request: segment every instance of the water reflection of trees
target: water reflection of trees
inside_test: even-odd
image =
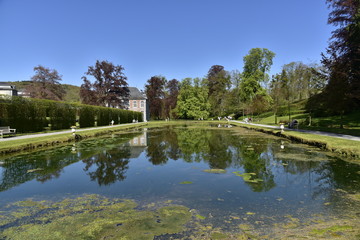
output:
[[[44,182],[59,177],[63,168],[79,160],[75,154],[69,154],[69,147],[63,147],[52,150],[25,155],[20,156],[4,160],[4,164],[2,166],[2,172],[0,182],[0,191],[4,191],[11,188],[31,180],[36,179],[37,181]]]
[[[229,168],[243,169],[243,172],[250,173],[255,173],[257,178],[263,180],[256,183],[246,182],[252,190],[258,192],[270,190],[276,186],[275,178],[275,174],[286,174],[297,175],[294,180],[307,178],[310,186],[315,181],[319,181],[318,190],[324,190],[327,186],[336,187],[340,187],[351,186],[348,174],[349,170],[348,167],[344,167],[336,168],[333,162],[323,161],[328,158],[321,153],[314,152],[306,148],[299,146],[285,147],[285,150],[279,147],[283,144],[280,139],[274,140],[258,134],[250,134],[241,131],[234,134],[234,130],[202,127],[197,128],[187,127],[168,127],[160,131],[150,131],[148,146],[146,153],[150,161],[155,165],[164,164],[171,159],[176,160],[180,158],[187,162],[206,162],[210,168],[224,169]],[[359,174],[354,173],[351,175],[359,177]],[[359,179],[356,180],[360,183]]]
[[[330,201],[338,201],[338,192],[341,191],[349,193],[353,193],[360,192],[360,175],[359,173],[360,169],[359,165],[356,165],[348,162],[342,161],[329,161],[321,163],[318,167],[314,169],[315,177],[314,181],[318,182],[313,193],[313,198],[317,198],[318,196],[322,196],[327,195],[327,199]]]
[[[87,165],[85,168],[89,171],[90,178],[98,181],[100,185],[105,185],[115,181],[124,180],[128,162],[130,147],[126,147],[117,150],[121,153],[115,151],[106,149],[113,149],[123,143],[127,142],[134,137],[143,133],[141,132],[134,132],[132,133],[124,134],[119,137],[111,138],[102,138],[95,140],[88,140],[80,142],[75,145],[70,145],[36,152],[29,154],[25,154],[12,157],[2,160],[0,176],[0,191],[4,191],[31,180],[35,180],[45,182],[60,177],[63,168],[84,158]],[[96,166],[99,169],[92,171]],[[120,157],[117,162],[116,157]],[[105,162],[101,163],[102,159]]]
[[[121,181],[126,178],[125,174],[128,168],[129,160],[131,153],[130,146],[123,145],[116,148],[109,150],[104,150],[90,157],[86,159],[81,160],[86,164],[84,170],[90,177],[91,181],[97,181],[99,185],[108,185],[117,181]]]
[[[156,165],[161,164],[165,164],[169,159],[180,158],[187,162],[205,162],[213,169],[224,169],[232,167],[237,168],[242,167],[247,173],[256,173],[257,177],[264,181],[257,183],[248,183],[254,191],[267,191],[275,186],[274,177],[271,171],[270,160],[267,152],[268,140],[265,138],[255,138],[251,137],[243,138],[232,134],[231,130],[223,130],[204,128],[174,128],[168,127],[165,131],[159,131],[149,132],[149,139],[147,151],[147,155],[150,161]]]

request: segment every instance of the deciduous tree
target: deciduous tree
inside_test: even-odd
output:
[[[39,66],[34,67],[35,75],[31,79],[31,84],[27,87],[26,91],[29,93],[32,98],[55,100],[59,101],[62,100],[65,94],[65,91],[60,83],[62,76],[54,69],[50,69],[45,67],[41,65],[37,65]]]
[[[208,117],[211,105],[208,101],[208,90],[204,84],[201,85],[201,80],[197,78],[196,79],[186,78],[181,83],[180,90],[177,103],[176,111],[179,117],[185,119],[204,119]]]
[[[80,92],[81,98],[83,103],[101,106],[125,108],[129,95],[129,91],[128,86],[127,79],[123,72],[124,68],[120,65],[114,65],[113,63],[106,61],[101,61],[97,60],[94,66],[89,66],[88,70],[85,74],[94,78],[94,83],[91,83],[85,75],[82,78],[84,82],[81,86],[81,90]]]
[[[164,108],[165,117],[169,118],[172,117],[172,118],[175,117],[175,112],[173,111],[175,108],[177,104],[177,99],[179,92],[180,88],[179,81],[175,79],[173,79],[166,83],[166,84],[165,103],[164,102],[165,110]]]
[[[146,85],[145,86],[145,91],[147,98],[149,102],[150,113],[150,117],[153,119],[160,119],[163,117],[164,103],[163,98],[164,100],[165,94],[165,86],[167,81],[165,77],[159,76],[153,76],[148,80]]]
[[[209,69],[207,77],[207,85],[209,97],[209,101],[211,105],[211,115],[216,116],[221,116],[224,114],[225,110],[225,100],[228,94],[227,95],[229,88],[230,90],[231,84],[230,75],[225,71],[223,66],[219,65],[214,65]]]

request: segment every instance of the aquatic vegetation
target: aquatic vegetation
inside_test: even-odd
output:
[[[257,175],[255,174],[257,173],[242,173],[239,171],[235,171],[237,172],[232,172],[237,176],[242,177],[245,182],[256,183],[262,182],[264,180],[257,178],[252,178]]]
[[[189,181],[182,181],[184,182],[180,182],[180,184],[193,184],[193,182]]]
[[[207,218],[201,215],[198,214],[194,216],[198,217],[196,218],[203,220]]]
[[[228,239],[228,235],[225,234],[220,232],[215,232],[211,234],[211,239]]]
[[[207,170],[203,170],[203,172],[212,173],[221,174],[225,174],[227,171],[224,169],[205,169]]]
[[[154,211],[134,209],[137,205],[134,201],[130,200],[112,199],[101,197],[97,195],[87,195],[74,199],[65,199],[57,203],[46,201],[36,202],[30,200],[16,203],[8,206],[8,209],[16,208],[15,212],[10,212],[4,215],[0,227],[3,231],[0,235],[0,238],[13,239],[91,239],[152,239],[157,235],[178,233],[185,230],[184,225],[191,220],[192,215],[187,207],[175,205],[164,206]]]
[[[352,226],[348,226],[344,225],[342,226],[332,226],[327,228],[319,229],[314,229],[312,232],[312,234],[319,235],[319,236],[323,236],[327,234],[330,234],[334,236],[334,234],[338,233],[339,236],[341,236],[341,232],[349,230],[352,230],[353,228]]]
[[[248,212],[245,214],[250,215],[255,215],[255,213],[253,212]]]

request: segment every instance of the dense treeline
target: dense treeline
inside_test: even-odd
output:
[[[30,132],[39,132],[50,127],[51,130],[68,129],[72,126],[76,126],[77,121],[80,127],[88,127],[109,125],[112,120],[114,124],[129,123],[133,121],[134,119],[140,122],[143,121],[143,113],[119,109],[85,105],[81,104],[75,104],[46,100],[34,99],[18,97],[13,97],[10,99],[0,99],[0,126],[10,126],[21,133]]]
[[[231,115],[237,118],[246,115],[253,115],[266,111],[273,110],[275,114],[288,114],[290,110],[281,106],[300,100],[307,99],[320,91],[324,88],[326,79],[320,74],[322,67],[315,64],[305,64],[301,62],[294,62],[284,65],[281,74],[270,77],[269,72],[276,54],[266,48],[253,48],[249,52],[243,59],[244,63],[243,71],[236,70],[228,71],[221,65],[214,65],[210,67],[207,75],[203,78],[186,78],[179,82],[176,78],[168,82],[164,76],[154,76],[150,78],[145,86],[145,90],[149,102],[151,117],[153,119],[178,118],[185,119],[204,119],[228,116]],[[282,111],[277,110],[282,107]]]
[[[298,101],[307,101],[306,109],[309,114],[309,125],[313,116],[322,116],[343,115],[360,109],[360,0],[325,0],[332,10],[329,16],[328,23],[338,27],[333,31],[326,54],[322,54],[321,64],[307,64],[300,62],[292,62],[284,65],[279,73],[268,76],[276,53],[264,48],[253,48],[243,59],[243,71],[236,70],[226,71],[222,65],[213,65],[209,70],[208,74],[203,78],[187,78],[178,83],[178,91],[172,97],[176,97],[176,102],[172,103],[170,109],[164,109],[166,99],[171,95],[165,78],[156,76],[151,78],[146,85],[148,99],[152,100],[155,104],[150,104],[151,118],[156,119],[175,117],[189,119],[198,119],[232,115],[238,118],[245,115],[252,115],[272,111],[275,116],[275,123],[277,123],[277,117],[287,115],[291,122],[292,113],[291,106]]]

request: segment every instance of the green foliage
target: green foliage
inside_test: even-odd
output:
[[[47,116],[50,118],[51,130],[68,129],[72,126],[75,125],[76,119],[76,109],[74,106],[67,104],[59,102],[53,102],[48,104],[48,112]]]
[[[266,71],[267,73],[270,69],[273,63],[273,58],[275,57],[275,53],[265,48],[252,48],[247,55],[243,58],[244,62],[244,70],[243,74],[246,76],[244,77],[257,75],[260,73],[263,75],[258,77],[260,77],[259,81],[267,81],[267,76]]]
[[[14,97],[8,100],[4,99],[0,99],[0,103],[5,110],[2,114],[0,122],[4,126],[11,126],[11,128],[17,129],[17,132],[34,132],[43,130],[46,125],[46,105],[42,104],[41,105],[41,101],[32,101],[19,97]]]
[[[83,105],[85,106],[79,110],[79,121],[80,127],[84,128],[85,127],[94,127],[95,125],[95,117],[97,113],[96,111],[96,107]]]
[[[97,126],[102,126],[109,125],[112,120],[112,109],[108,108],[101,108],[97,109]]]
[[[230,75],[225,71],[223,66],[219,65],[213,65],[208,72],[206,83],[208,90],[209,101],[211,105],[210,115],[215,116],[223,116],[225,108],[226,108],[225,103],[226,105],[226,99],[228,95],[228,90],[231,84]]]
[[[176,110],[177,114],[180,118],[187,119],[197,119],[201,118],[205,119],[209,116],[210,104],[208,101],[208,89],[204,86],[200,86],[200,79],[195,79],[187,78],[182,81],[180,91],[178,96],[178,100]]]

